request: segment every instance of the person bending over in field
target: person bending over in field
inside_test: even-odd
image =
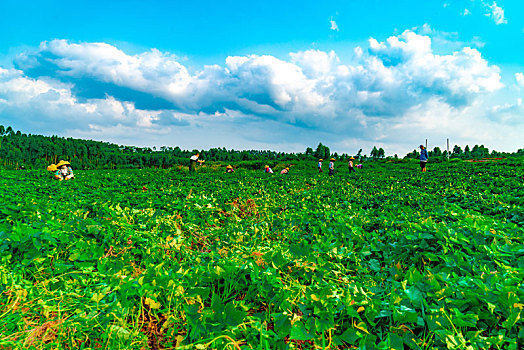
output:
[[[197,153],[190,157],[190,160],[189,171],[192,172],[196,171],[196,167],[199,156],[199,154]]]
[[[226,173],[234,173],[234,170],[232,166],[230,165],[229,164],[226,168]]]
[[[323,169],[322,171],[322,163],[323,159],[319,159],[318,164],[318,172],[321,173],[322,173]]]
[[[426,172],[426,165],[428,161],[428,154],[426,148],[422,145],[420,145],[420,150],[421,148],[420,155],[420,164],[421,170],[422,172]]]
[[[265,167],[265,171],[263,172],[273,174],[273,170],[268,166],[270,165],[266,165]]]
[[[289,174],[289,167],[288,169],[287,167],[283,169],[280,173],[281,174]]]
[[[334,165],[335,159],[333,158],[330,159],[329,168],[329,176],[335,175],[334,174]]]
[[[350,157],[349,160],[348,165],[349,173],[356,172],[354,167],[353,160],[355,159],[354,157]]]
[[[70,166],[70,162],[61,160],[56,166],[57,170],[55,173],[55,179],[59,180],[60,181],[65,180],[69,180],[74,178],[74,175],[71,167]]]

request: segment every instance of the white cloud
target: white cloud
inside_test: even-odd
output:
[[[496,25],[505,24],[508,22],[505,18],[504,9],[498,6],[497,5],[495,1],[491,4],[485,4],[485,6],[491,11],[486,14],[486,15],[492,18],[496,24]]]
[[[476,117],[471,111],[481,96],[485,96],[503,88],[498,67],[489,64],[477,49],[466,47],[440,56],[433,52],[430,26],[425,26],[426,36],[410,30],[382,41],[370,38],[368,48],[355,48],[355,62],[345,63],[333,51],[307,50],[290,54],[289,61],[266,55],[229,56],[223,65],[205,66],[191,73],[175,56],[155,50],[131,56],[106,43],[72,43],[60,39],[43,43],[36,52],[22,54],[17,61],[18,70],[0,69],[0,115],[13,115],[19,124],[35,129],[49,124],[49,130],[60,129],[84,137],[113,133],[122,140],[148,140],[155,143],[163,140],[184,146],[200,148],[190,136],[195,135],[205,144],[244,148],[248,145],[272,148],[270,144],[307,145],[322,136],[340,144],[350,139],[369,144],[380,141],[403,149],[402,142],[415,142],[421,128],[428,133],[439,126],[450,134],[454,126],[474,123]],[[481,122],[474,129],[481,135],[486,125],[493,126],[490,120]],[[465,131],[455,131],[463,140],[469,137]],[[449,115],[448,125],[439,121],[442,115]],[[125,135],[115,130],[126,130]]]
[[[524,87],[524,74],[519,72],[515,74],[515,78],[517,82],[517,83],[520,87]]]
[[[132,102],[119,101],[110,96],[100,99],[91,99],[80,102],[72,93],[70,84],[65,84],[52,80],[34,79],[23,76],[22,71],[12,70],[4,70],[0,75],[0,114],[12,116],[19,124],[30,126],[38,125],[46,131],[80,127],[90,127],[87,125],[97,125],[104,126],[117,124],[137,128],[153,128],[152,122],[156,119],[160,111],[137,110]]]
[[[395,131],[389,132],[400,138],[404,137],[413,145],[414,138],[412,134],[415,129],[419,140],[429,138],[429,149],[438,146],[442,149],[445,145],[446,138],[450,138],[450,144],[466,145],[483,144],[490,148],[503,149],[515,151],[517,147],[521,147],[514,142],[520,139],[523,130],[524,118],[511,113],[503,112],[507,116],[494,118],[494,113],[499,113],[492,110],[486,111],[484,104],[476,102],[466,108],[459,110],[452,108],[448,105],[436,99],[430,99],[424,103],[411,109],[391,127]],[[389,143],[389,139],[385,139],[386,143]]]
[[[333,68],[339,63],[339,59],[334,51],[326,52],[318,50],[307,50],[309,51],[304,51],[290,54],[291,59],[291,63],[301,67],[302,71],[308,76],[313,77],[318,77],[323,76],[330,73]]]
[[[506,135],[500,135],[503,137],[510,138],[510,140],[522,140],[522,134],[524,130],[524,107],[522,104],[522,98],[517,98],[515,102],[507,103],[500,105],[496,105],[492,106],[490,110],[489,119],[495,123],[501,125],[508,126],[513,125],[513,130],[508,130]],[[504,126],[503,129],[507,129]]]
[[[339,31],[339,28],[336,22],[336,20],[335,22],[332,18],[330,21],[330,25],[331,25],[330,29],[334,31]]]
[[[471,0],[471,6],[480,7],[480,11],[484,12],[484,15],[492,19],[496,25],[505,24],[509,23],[505,17],[505,12],[503,8],[497,5],[496,1],[491,2],[486,0]],[[472,14],[472,10],[465,8],[461,14],[463,16],[467,16]]]

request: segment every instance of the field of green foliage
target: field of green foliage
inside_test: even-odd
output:
[[[332,177],[315,173],[315,163],[307,173],[292,167],[288,176],[244,170],[229,174],[204,168],[195,174],[179,170],[76,171],[76,180],[57,182],[41,171],[0,171],[0,349],[345,349],[518,349],[524,347],[524,169],[522,161],[503,160],[499,162],[430,164],[427,173],[420,173],[417,163],[384,163],[368,166],[352,176],[342,170]]]

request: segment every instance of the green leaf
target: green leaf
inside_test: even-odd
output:
[[[128,330],[120,326],[115,325],[111,325],[109,328],[112,335],[116,335],[118,338],[126,340],[130,338],[131,334],[132,333]]]
[[[414,310],[403,305],[401,305],[400,309],[396,309],[394,312],[393,317],[394,321],[400,323],[413,323],[417,322],[417,312]]]
[[[281,313],[274,313],[271,315],[274,321],[274,323],[275,331],[283,338],[289,335],[291,330],[291,323],[288,317],[285,315]]]
[[[354,328],[348,328],[340,337],[344,342],[350,345],[352,345],[356,344],[357,340],[360,338]]]
[[[417,307],[421,306],[424,295],[419,289],[413,286],[405,290],[405,292],[411,302],[413,306]]]
[[[511,329],[520,318],[520,310],[519,312],[515,312],[511,314],[510,315],[503,323],[502,321],[502,326],[507,329]]]
[[[222,301],[222,300],[218,294],[214,293],[212,296],[211,303],[211,307],[215,314],[220,315],[224,310],[224,305]]]
[[[236,309],[233,304],[234,303],[229,303],[227,304],[226,304],[224,312],[225,320],[228,325],[233,327],[238,325],[244,322],[244,318],[245,318],[247,314],[245,311]]]
[[[69,258],[70,261],[75,261],[80,257],[81,253],[82,252],[76,251],[70,255]]]
[[[92,297],[91,300],[96,302],[98,303],[104,298],[105,294],[103,293],[98,293],[94,292]]]
[[[290,339],[297,340],[303,340],[301,341],[310,340],[314,338],[315,338],[315,334],[307,331],[304,324],[302,322],[298,321],[292,326],[291,330]]]
[[[404,350],[404,343],[402,337],[394,333],[390,333],[389,336],[389,343],[390,349],[395,350]]]

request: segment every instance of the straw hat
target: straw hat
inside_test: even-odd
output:
[[[52,164],[47,167],[47,171],[54,171],[58,170],[57,166],[54,164]]]
[[[57,164],[56,165],[57,168],[59,168],[64,165],[70,165],[70,163],[68,161],[60,160],[61,161]]]
[[[227,169],[231,169],[234,168],[230,165],[227,165],[226,167]]]
[[[335,159],[333,158],[331,158],[330,161],[335,161]]]

